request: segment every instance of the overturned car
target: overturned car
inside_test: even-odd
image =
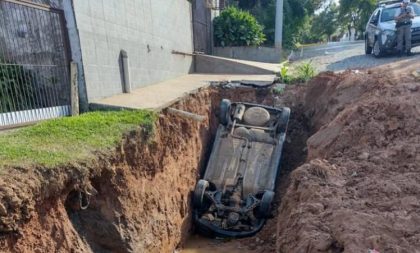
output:
[[[271,206],[274,196],[275,183],[278,172],[290,114],[290,109],[286,107],[282,108],[277,108],[247,103],[232,103],[228,100],[223,99],[220,106],[219,125],[208,164],[202,179],[198,181],[193,194],[194,214],[195,223],[199,232],[209,236],[228,237],[244,237],[253,235],[261,229],[271,212]]]

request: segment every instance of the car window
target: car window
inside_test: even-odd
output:
[[[394,20],[394,17],[396,12],[400,7],[397,6],[397,7],[388,8],[384,9],[383,10],[381,18],[381,22],[385,22],[389,21]],[[412,4],[411,6],[413,7],[415,15],[418,16],[420,16],[420,5],[418,4]]]
[[[375,25],[379,24],[378,23],[378,22],[380,15],[381,11],[379,10],[377,10],[373,15],[370,22],[371,23]]]
[[[376,10],[375,10],[370,19],[370,23],[377,23],[379,11],[378,9]]]

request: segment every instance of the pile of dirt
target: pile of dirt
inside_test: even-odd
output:
[[[269,223],[260,236],[268,242],[259,252],[366,252],[370,249],[375,249],[381,252],[416,252],[420,247],[420,157],[420,84],[409,78],[402,79],[392,71],[385,73],[382,69],[365,71],[347,72],[341,74],[323,73],[309,84],[303,106],[313,134],[308,140],[308,153],[307,162],[291,173],[285,194],[281,198],[281,204],[276,215],[276,225]]]

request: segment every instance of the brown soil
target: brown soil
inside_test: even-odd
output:
[[[420,167],[420,84],[407,74],[413,68],[400,65],[359,72],[346,72],[341,74],[323,73],[306,86],[289,87],[281,96],[272,95],[269,90],[209,88],[200,91],[177,103],[173,107],[206,116],[206,120],[201,123],[173,116],[163,111],[152,135],[140,128],[124,136],[119,146],[108,152],[100,153],[94,162],[70,164],[56,169],[30,168],[11,168],[0,176],[0,252],[172,252],[183,245],[191,232],[191,219],[190,196],[200,172],[205,164],[217,124],[217,107],[221,98],[291,107],[293,112],[286,142],[273,215],[261,232],[255,237],[216,245],[218,249],[208,252],[230,252],[238,248],[241,252],[277,252],[281,253],[322,252],[328,253],[345,252],[367,252],[369,248],[382,252],[417,252],[420,247]],[[79,210],[77,189],[96,192],[87,210]],[[189,252],[206,252],[194,249]]]
[[[387,68],[360,72],[347,72],[337,75],[330,73],[323,73],[309,84],[304,103],[304,113],[310,119],[310,126],[313,134],[308,140],[308,161],[291,173],[286,193],[282,197],[277,216],[277,224],[265,228],[276,238],[270,241],[273,243],[262,248],[261,252],[332,252],[366,252],[370,249],[375,249],[381,252],[417,252],[420,247],[420,183],[420,102],[420,84],[412,79],[405,68],[391,69]],[[401,71],[406,71],[404,76]]]

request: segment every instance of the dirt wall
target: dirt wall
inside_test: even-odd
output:
[[[164,114],[160,116],[152,136],[140,129],[128,133],[114,151],[98,154],[98,160],[48,170],[37,168],[10,169],[9,173],[17,176],[0,181],[1,197],[5,212],[1,214],[1,224],[3,229],[2,250],[12,252],[44,252],[52,250],[58,252],[171,252],[187,234],[190,227],[190,192],[194,187],[211,135],[209,124],[211,114],[209,97],[212,91],[204,91],[182,104],[181,108],[206,116],[205,122],[200,123]],[[77,195],[74,190],[79,188],[86,188],[92,192],[97,191],[87,210],[80,210]]]

